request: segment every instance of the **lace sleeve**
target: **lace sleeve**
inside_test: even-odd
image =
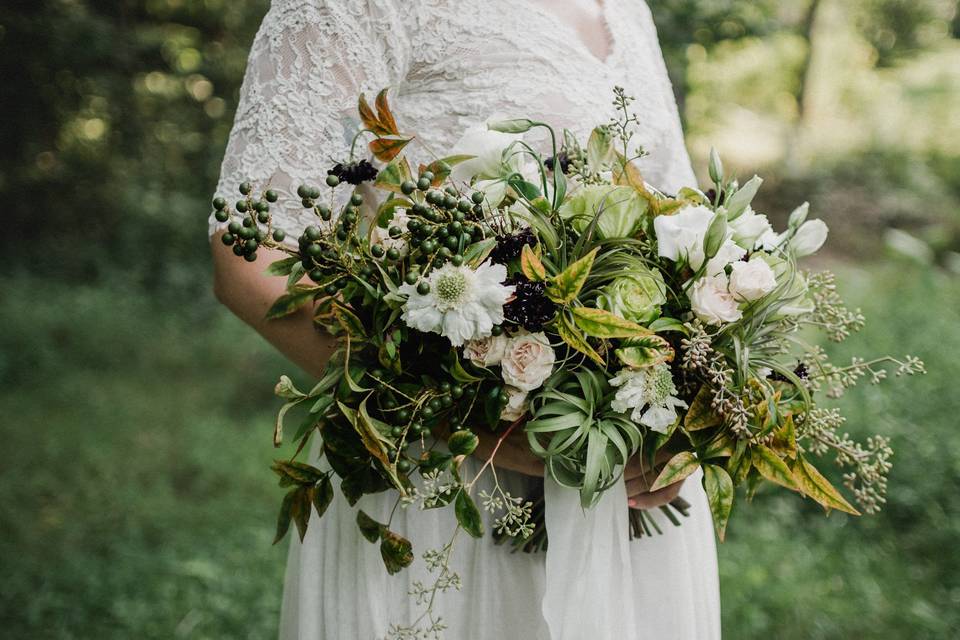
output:
[[[319,184],[334,161],[345,159],[359,122],[356,116],[356,98],[362,90],[372,94],[381,88],[397,84],[404,78],[409,62],[410,43],[404,23],[410,19],[411,7],[405,7],[402,16],[391,0],[274,0],[260,27],[251,49],[234,121],[223,160],[216,194],[234,201],[239,183],[249,179],[259,191],[268,185],[282,196],[272,212],[275,225],[294,239],[315,216],[298,206],[296,187],[303,183]],[[211,235],[224,226],[211,216],[209,230]]]

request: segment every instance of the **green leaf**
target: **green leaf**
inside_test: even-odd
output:
[[[548,297],[555,302],[565,304],[572,302],[576,298],[586,281],[599,248],[598,246],[589,253],[571,264],[563,271],[551,280],[546,291]]]
[[[520,262],[521,270],[528,279],[535,282],[546,280],[546,271],[543,264],[530,245],[524,244],[521,251]]]
[[[472,537],[479,538],[483,537],[483,526],[480,513],[472,499],[462,487],[455,500],[455,512],[457,520],[461,527]]]
[[[283,460],[278,459],[273,462],[270,469],[281,478],[287,478],[292,482],[298,484],[311,486],[321,479],[326,477],[326,474],[311,465],[299,462]]]
[[[711,405],[713,393],[707,385],[702,385],[687,412],[684,419],[684,428],[688,431],[696,431],[715,427],[720,425],[722,421],[721,417],[713,410]]]
[[[625,319],[611,312],[602,309],[586,307],[576,307],[571,309],[576,325],[588,336],[606,339],[615,338],[646,337],[653,335],[650,330],[638,324]]]
[[[676,319],[668,317],[661,317],[650,323],[649,328],[652,332],[659,333],[673,331],[688,335],[689,331],[683,323]]]
[[[834,509],[854,515],[860,515],[860,512],[850,505],[834,486],[809,462],[801,456],[800,455],[790,468],[801,492],[823,506],[828,510]]]
[[[285,259],[278,260],[270,264],[264,273],[271,276],[285,276],[290,275],[295,265],[300,264],[301,260],[298,256],[293,256]]]
[[[727,201],[725,207],[727,211],[728,220],[732,221],[741,215],[751,203],[763,181],[760,177],[755,175],[746,183],[739,188]]]
[[[289,377],[282,374],[274,389],[274,394],[282,399],[292,400],[304,398],[305,394],[298,390]]]
[[[472,244],[467,247],[463,254],[465,263],[474,268],[478,266],[485,260],[496,245],[496,238],[489,238]]]
[[[318,518],[322,517],[332,501],[334,496],[332,483],[328,474],[324,476],[320,481],[313,489],[311,495],[312,501],[317,513]]]
[[[734,495],[733,483],[729,475],[721,466],[707,464],[703,468],[704,472],[703,483],[713,518],[716,533],[721,542],[724,540],[726,527],[732,507]]]
[[[554,326],[557,333],[566,344],[575,350],[585,355],[602,367],[606,364],[604,360],[591,346],[585,337],[576,326],[572,325],[565,315],[561,314],[558,321]]]
[[[709,260],[716,256],[727,237],[727,230],[728,226],[726,213],[718,212],[713,217],[704,238],[703,245],[705,260]]]
[[[508,182],[509,186],[512,188],[525,199],[531,202],[542,196],[539,188],[534,184],[526,181],[518,177],[513,177]]]
[[[384,228],[389,226],[389,222],[393,219],[396,208],[409,208],[411,205],[410,201],[404,198],[389,198],[378,207],[376,217],[376,225]]]
[[[285,496],[282,503],[278,517],[275,537],[272,544],[275,544],[284,538],[289,528],[292,517],[292,510],[298,488],[293,488]]]
[[[625,342],[624,346],[615,350],[615,353],[622,363],[631,368],[641,368],[669,362],[674,358],[674,350],[666,340],[655,334],[639,338],[632,338]]]
[[[475,158],[475,155],[463,154],[449,156],[435,160],[428,164],[420,166],[420,174],[428,171],[434,173],[434,178],[430,184],[435,187],[439,185],[448,178],[451,173],[453,166],[469,159]]]
[[[296,311],[307,303],[312,301],[316,295],[320,292],[321,288],[313,285],[307,285],[297,284],[288,289],[287,293],[281,296],[275,301],[266,314],[266,319],[273,319],[286,316]]]
[[[379,172],[374,183],[375,187],[394,192],[401,193],[401,184],[405,181],[412,179],[412,173],[408,162],[406,158],[400,157],[392,160]]]
[[[649,491],[656,491],[686,478],[694,472],[699,467],[699,461],[693,452],[685,451],[674,455],[667,463],[651,487]]]
[[[310,515],[311,504],[310,495],[310,488],[306,486],[300,486],[295,492],[291,509],[291,515],[293,520],[297,527],[300,540],[303,541],[306,534]]]
[[[482,378],[468,373],[463,367],[456,352],[452,352],[453,362],[449,369],[450,374],[456,381],[464,383],[479,382]]]
[[[391,531],[385,530],[381,535],[381,541],[380,550],[382,559],[387,570],[390,575],[395,574],[412,563],[414,557],[410,541]]]
[[[792,490],[801,490],[788,465],[772,450],[764,445],[757,445],[752,448],[751,458],[753,466],[765,479]]]
[[[332,308],[332,313],[342,327],[350,336],[353,340],[362,341],[367,339],[366,330],[362,322],[350,309],[334,301]]]
[[[356,521],[361,533],[369,542],[374,543],[380,539],[382,532],[387,528],[382,524],[373,519],[362,510],[358,510]]]

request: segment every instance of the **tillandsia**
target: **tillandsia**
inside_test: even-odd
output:
[[[275,388],[283,403],[273,437],[279,446],[286,422],[299,413],[295,456],[273,464],[287,492],[279,515],[277,541],[294,521],[302,538],[313,512],[321,517],[338,490],[352,506],[365,494],[396,491],[398,507],[453,508],[459,533],[484,536],[482,510],[491,512],[494,534],[526,549],[546,547],[542,496],[513,496],[501,488],[495,474],[498,445],[511,433],[525,432],[531,452],[543,460],[548,481],[579,492],[584,509],[593,506],[638,456],[655,474],[653,491],[685,479],[698,469],[721,540],[740,484],[751,494],[764,480],[794,491],[832,511],[859,512],[813,463],[832,454],[860,508],[870,513],[882,506],[892,451],[880,435],[858,444],[840,430],[843,418],[817,395],[835,396],[864,377],[879,383],[890,366],[897,376],[924,372],[917,358],[856,360],[847,366],[835,366],[809,338],[818,329],[830,340],[841,341],[863,326],[862,314],[844,307],[831,274],[801,271],[797,261],[820,250],[829,231],[821,220],[808,219],[808,205],[798,207],[781,233],[750,205],[763,180],[756,176],[742,183],[726,175],[718,154],[710,153],[710,190],[690,186],[670,195],[645,182],[636,161],[646,152],[635,144],[631,98],[616,88],[613,120],[595,127],[586,141],[528,118],[489,122],[486,130],[469,130],[448,154],[414,166],[417,137],[401,132],[383,90],[372,107],[361,94],[358,109],[362,125],[349,156],[328,169],[324,188],[303,184],[296,195],[316,220],[293,239],[275,226],[271,209],[280,196],[268,185],[239,184],[241,198],[231,207],[222,196],[214,200],[215,218],[227,228],[221,239],[244,259],[254,261],[261,246],[286,252],[267,272],[287,279],[287,290],[267,313],[275,319],[310,305],[317,328],[336,337],[340,345],[314,388],[302,392],[285,376]],[[414,559],[411,542],[359,509],[359,533],[379,546],[388,572],[400,571]],[[439,582],[420,586],[417,597],[425,602],[457,584],[446,547],[428,554]],[[479,428],[495,431],[500,442],[473,475],[462,462],[477,449]],[[397,638],[443,627],[428,611],[423,628],[397,627]],[[630,516],[634,535],[647,534],[656,523],[638,511]],[[298,460],[311,438],[318,438],[323,462]],[[687,509],[680,500],[665,512],[676,525]],[[353,157],[363,136],[372,158]],[[483,474],[492,476],[492,490],[477,483]]]

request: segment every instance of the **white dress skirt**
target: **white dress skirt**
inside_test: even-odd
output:
[[[549,4],[533,0],[274,0],[254,41],[221,172],[218,194],[231,199],[242,180],[278,191],[282,200],[273,208],[274,224],[295,239],[312,220],[294,193],[300,183],[320,184],[332,163],[346,159],[357,128],[356,98],[387,87],[399,127],[416,135],[423,147],[409,146],[414,160],[429,159],[428,149],[441,155],[468,129],[498,118],[531,117],[568,129],[584,141],[592,127],[611,118],[612,87],[624,86],[640,119],[635,139],[649,154],[640,162],[646,181],[668,192],[695,183],[650,11],[641,0],[603,0],[603,15],[612,46],[602,61],[581,42],[575,29],[550,13]],[[434,608],[448,627],[441,637],[451,640],[710,640],[720,637],[718,572],[710,513],[697,475],[687,480],[681,494],[692,506],[679,528],[655,512],[663,534],[630,540],[623,484],[606,492],[597,506],[584,513],[577,492],[544,481],[548,552],[525,554],[495,543],[489,534],[479,541],[460,534],[450,564],[462,580],[461,590],[439,594]],[[387,637],[391,624],[408,625],[423,611],[409,594],[415,582],[433,582],[420,553],[446,544],[456,524],[451,509],[398,511],[390,526],[413,543],[417,557],[411,566],[391,577],[385,570],[377,547],[358,534],[356,509],[386,522],[397,495],[391,492],[366,496],[353,508],[339,494],[322,519],[312,518],[303,543],[292,535],[280,627],[282,640],[375,640]],[[529,495],[531,479],[500,470],[501,485],[517,496]],[[528,140],[547,153],[542,137]],[[211,217],[211,234],[222,227]],[[479,467],[468,460],[467,476]]]

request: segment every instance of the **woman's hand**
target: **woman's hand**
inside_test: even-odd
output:
[[[637,509],[650,509],[668,504],[678,496],[684,481],[677,482],[654,492],[649,491],[659,472],[651,468],[638,454],[629,461],[624,472],[624,476],[629,507]],[[657,455],[655,462],[658,466],[669,460],[670,454],[662,449]]]
[[[535,455],[531,450],[522,425],[517,425],[507,434],[509,427],[493,432],[484,427],[474,429],[479,439],[479,444],[473,455],[485,463],[495,453],[493,460],[494,466],[530,476],[543,477],[544,467],[542,460]]]

